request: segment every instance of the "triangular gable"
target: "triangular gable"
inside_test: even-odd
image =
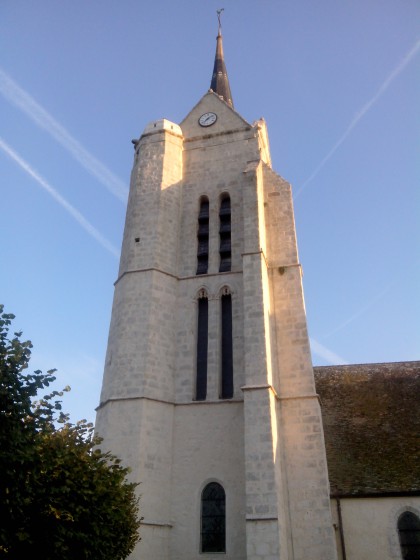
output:
[[[193,137],[200,136],[204,134],[216,134],[225,132],[231,130],[248,129],[253,126],[249,123],[214,92],[210,91],[204,95],[183,120],[180,124],[185,139]],[[206,127],[199,124],[199,118],[204,114],[209,112],[217,114],[217,120],[210,126]]]

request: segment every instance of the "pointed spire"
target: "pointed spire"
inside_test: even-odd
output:
[[[217,10],[218,22],[218,31],[215,60],[210,88],[211,89],[233,108],[233,103],[226,67],[224,60],[221,27],[221,20],[220,20],[222,9]]]

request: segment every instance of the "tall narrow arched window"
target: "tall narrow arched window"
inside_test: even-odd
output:
[[[221,298],[221,398],[226,399],[233,397],[233,346],[232,323],[232,300],[231,295],[226,288],[224,293]]]
[[[207,392],[207,370],[208,348],[208,298],[205,290],[201,290],[198,300],[197,340],[197,352],[196,375],[196,383],[195,400],[205,400]]]
[[[420,560],[420,518],[412,512],[406,511],[398,518],[398,530],[402,556],[403,560]]]
[[[220,261],[219,272],[226,272],[231,270],[231,205],[229,196],[225,195],[221,201],[219,214],[220,226],[219,230],[220,242],[219,252],[220,254]]]
[[[198,242],[197,257],[197,269],[196,274],[207,274],[208,270],[209,250],[209,201],[206,197],[201,199],[198,221],[198,225],[197,238]]]
[[[226,552],[226,533],[225,492],[222,486],[215,481],[206,485],[202,492],[201,503],[201,552],[205,553],[222,552]]]

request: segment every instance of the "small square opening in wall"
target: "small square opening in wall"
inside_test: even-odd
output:
[[[139,243],[140,242],[140,238],[138,237],[135,238],[135,243]]]

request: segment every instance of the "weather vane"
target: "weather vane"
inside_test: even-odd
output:
[[[219,34],[221,30],[221,14],[224,10],[224,8],[222,8],[217,10],[218,23],[219,29]]]

